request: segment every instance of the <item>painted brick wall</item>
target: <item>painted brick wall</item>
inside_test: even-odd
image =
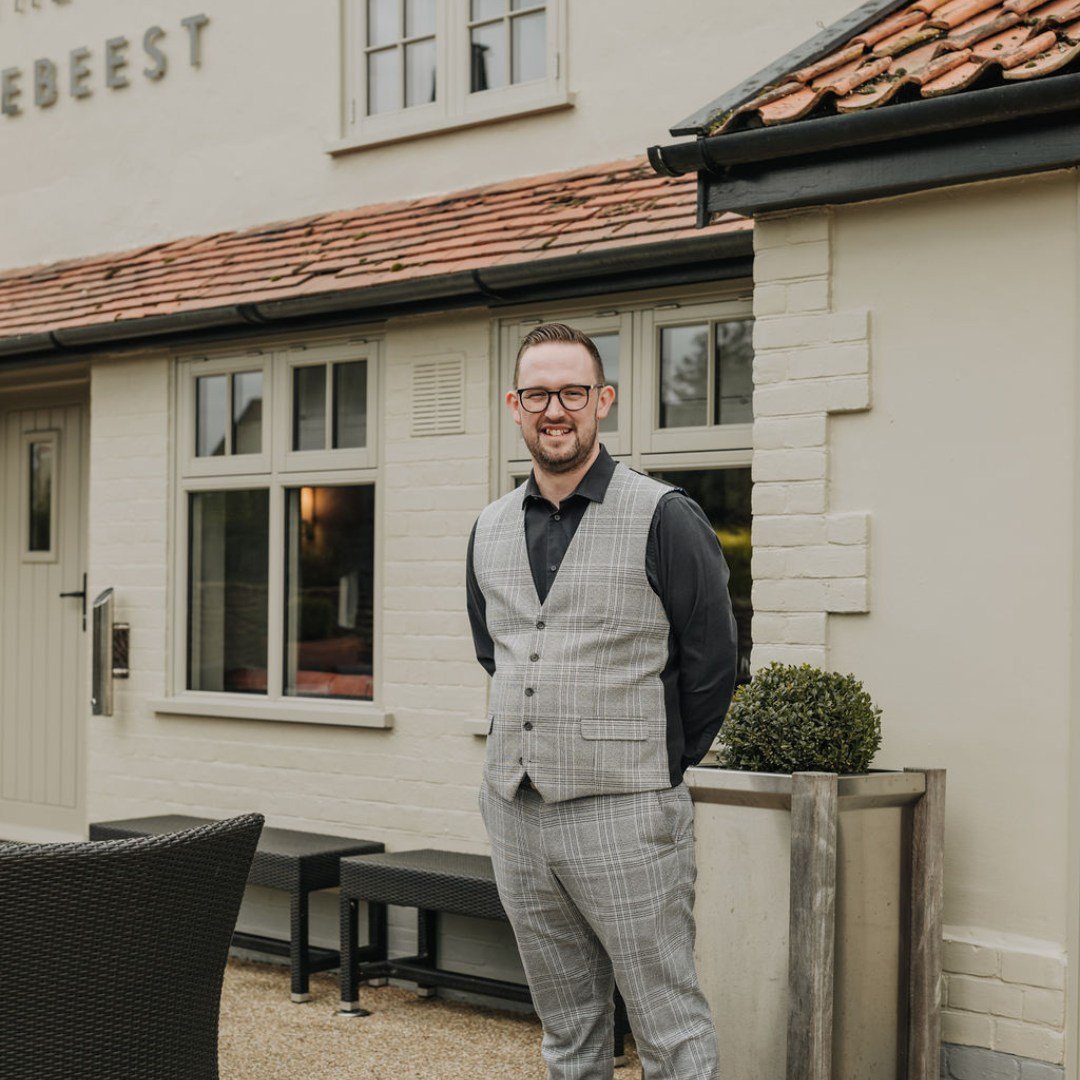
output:
[[[463,725],[485,716],[487,677],[474,660],[465,609],[463,564],[470,527],[489,496],[489,321],[486,317],[448,316],[395,323],[385,337],[380,471],[376,496],[383,603],[383,703],[395,716],[392,730],[325,727],[275,722],[156,715],[148,702],[166,695],[166,661],[172,638],[167,610],[170,560],[173,556],[170,361],[165,357],[97,363],[92,375],[90,589],[115,587],[117,617],[132,626],[131,679],[117,684],[115,716],[90,721],[87,813],[94,820],[171,812],[216,816],[257,809],[274,825],[382,840],[390,851],[427,847],[486,853],[486,838],[476,804],[484,747]],[[413,364],[450,355],[464,358],[467,405],[462,434],[413,438],[410,412]],[[441,947],[446,964],[494,978],[522,979],[510,928],[483,920],[449,920]],[[283,895],[269,890],[250,890],[240,921],[245,930],[283,933],[289,919]],[[318,896],[312,910],[312,941],[333,946],[337,939],[336,897]],[[415,942],[415,922],[406,911],[391,913],[392,949],[409,951]]]
[[[870,320],[869,312],[833,310],[831,295],[831,216],[826,210],[758,218],[755,225],[755,316],[753,506],[753,632],[755,669],[775,660],[829,667],[829,617],[869,611],[870,512],[862,509],[833,507],[829,497],[829,426],[837,415],[872,408]],[[1006,939],[977,929],[951,928],[945,941],[943,1000],[943,1075],[953,1080],[1049,1080],[1061,1076],[1065,1036],[1065,960],[1055,946]]]

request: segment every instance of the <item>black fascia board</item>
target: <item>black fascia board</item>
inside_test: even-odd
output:
[[[750,227],[703,236],[496,267],[398,283],[265,302],[223,306],[184,313],[0,338],[0,368],[54,363],[60,357],[91,355],[96,352],[243,340],[272,331],[292,332],[380,322],[406,315],[480,307],[491,309],[517,305],[751,277],[753,256]]]
[[[792,72],[821,60],[851,39],[908,4],[911,0],[869,0],[857,8],[724,94],[670,128],[670,135],[675,136],[704,134],[714,117],[730,111],[751,100],[768,87]]]
[[[1080,160],[1080,110],[1020,118],[999,124],[949,131],[794,158],[769,160],[730,167],[722,177],[700,174],[699,183],[705,186],[705,201],[708,214],[735,210],[747,214],[847,203],[895,196],[942,187],[1074,167]]]
[[[861,146],[1054,113],[1080,110],[1080,72],[1046,77],[1026,83],[1014,83],[905,103],[889,104],[861,112],[828,116],[702,138],[693,141],[649,148],[650,163],[658,174],[673,176],[705,171],[722,175],[731,167]]]

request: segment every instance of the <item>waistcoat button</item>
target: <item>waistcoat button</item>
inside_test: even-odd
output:
[[[553,515],[553,519],[557,521],[561,520],[561,514],[557,513]]]
[[[533,723],[530,721],[526,721],[523,725],[524,730],[529,731],[533,730]]]
[[[531,662],[537,662],[540,658],[539,653],[532,653],[529,658]]]
[[[527,687],[524,692],[525,692],[525,696],[529,697],[533,696],[535,692],[534,688],[530,687]]]
[[[535,623],[537,629],[544,629],[546,625],[544,621],[540,620]]]

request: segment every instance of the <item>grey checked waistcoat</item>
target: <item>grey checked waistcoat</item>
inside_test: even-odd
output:
[[[657,501],[671,488],[617,464],[603,502],[590,502],[569,546],[544,604],[539,601],[529,563],[524,530],[524,485],[488,506],[477,519],[472,564],[486,603],[486,623],[496,651],[485,775],[493,790],[511,800],[526,772],[545,801],[554,802],[590,795],[634,792],[670,787],[664,696],[660,675],[667,660],[669,624],[659,599],[647,581],[645,558],[649,531]]]

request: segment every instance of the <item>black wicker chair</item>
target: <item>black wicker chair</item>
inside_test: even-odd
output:
[[[220,994],[229,945],[263,818],[248,815],[181,832],[141,839],[63,844],[0,844],[0,1075],[6,1080],[216,1080]]]

